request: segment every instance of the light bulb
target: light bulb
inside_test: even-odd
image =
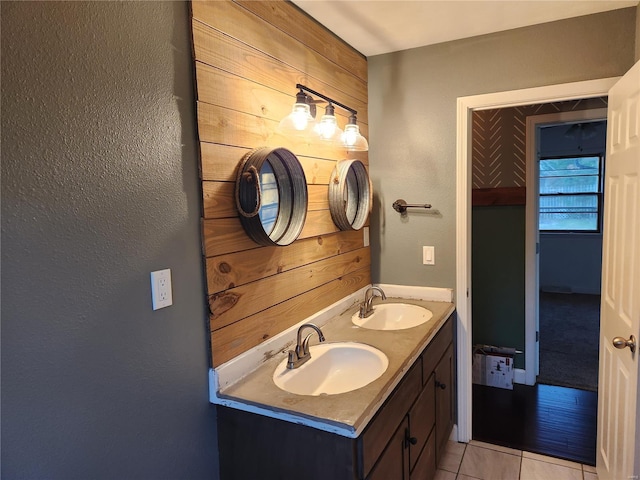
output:
[[[315,119],[311,114],[311,110],[305,93],[301,91],[296,95],[296,102],[293,106],[291,113],[282,119],[278,127],[278,131],[286,135],[292,135],[300,137],[304,137],[310,132],[312,132],[315,125]]]
[[[291,121],[295,130],[302,131],[306,129],[309,122],[313,120],[310,114],[310,109],[308,105],[295,103],[290,115]]]
[[[321,140],[339,142],[342,134],[342,130],[338,126],[336,118],[334,114],[334,106],[330,104],[325,108],[325,113],[314,130]]]
[[[368,151],[368,143],[365,137],[360,134],[355,114],[352,113],[346,126],[341,138],[343,145],[350,151]]]
[[[348,147],[356,145],[357,138],[359,134],[359,126],[352,124],[347,124],[345,127],[344,133],[342,137],[344,145]]]

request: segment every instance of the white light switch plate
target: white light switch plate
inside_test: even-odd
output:
[[[152,304],[153,310],[157,310],[172,305],[171,269],[168,269],[151,272],[151,282]]]
[[[423,246],[423,264],[428,265],[434,265],[435,263],[435,250],[434,246]]]

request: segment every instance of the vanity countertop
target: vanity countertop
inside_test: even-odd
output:
[[[236,383],[222,389],[218,393],[220,399],[226,399],[232,402],[255,406],[260,410],[273,412],[274,416],[285,415],[286,420],[304,424],[326,424],[329,430],[348,437],[358,436],[448,318],[454,310],[454,303],[445,302],[389,298],[383,303],[377,297],[373,304],[395,302],[409,303],[425,307],[433,313],[433,317],[424,324],[404,330],[383,331],[360,328],[352,324],[351,318],[358,308],[352,307],[333,318],[321,327],[327,342],[361,342],[377,348],[387,355],[389,362],[387,370],[377,379],[364,387],[350,392],[334,395],[309,396],[292,394],[282,390],[274,384],[272,376],[279,363],[287,357],[287,351],[279,351],[254,371]],[[316,344],[318,340],[315,334],[310,344]]]

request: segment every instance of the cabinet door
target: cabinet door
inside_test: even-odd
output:
[[[421,362],[417,361],[371,422],[360,438],[361,460],[362,467],[359,474],[363,477],[368,478],[369,473],[378,460],[398,426],[403,421],[421,390],[422,380],[422,373]]]
[[[406,446],[406,438],[409,426],[408,419],[405,417],[393,436],[390,442],[382,453],[373,469],[366,480],[409,480],[409,461]]]
[[[453,347],[451,344],[443,356],[435,369],[436,413],[436,457],[439,462],[454,422],[453,416],[454,412],[453,404],[454,398],[454,374]]]
[[[409,427],[410,431],[409,444],[410,467],[413,472],[416,463],[435,424],[435,376],[433,373],[428,379],[420,395],[412,407],[409,413]]]
[[[410,479],[413,480],[433,480],[436,474],[435,443],[435,431],[432,432],[427,441],[423,450],[418,458],[415,466],[411,472]]]

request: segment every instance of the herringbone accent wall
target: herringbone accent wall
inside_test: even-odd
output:
[[[473,149],[472,160],[472,184],[474,189],[514,187],[525,187],[526,183],[525,173],[526,169],[525,150],[526,134],[526,117],[531,116],[560,112],[600,108],[607,107],[607,97],[596,98],[532,105],[499,109],[477,111],[473,113],[472,145]]]

